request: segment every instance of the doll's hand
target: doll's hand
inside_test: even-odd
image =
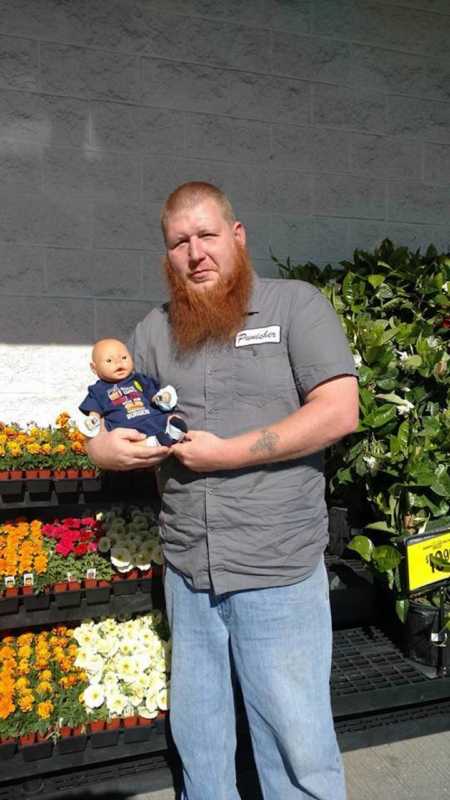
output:
[[[117,428],[110,432],[102,431],[94,438],[89,440],[87,447],[89,457],[97,466],[104,470],[123,471],[155,467],[165,459],[170,453],[170,448],[161,446],[149,448],[145,443],[146,435],[132,429],[122,428]]]

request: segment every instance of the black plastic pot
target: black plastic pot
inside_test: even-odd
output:
[[[405,642],[407,655],[414,660],[420,663],[434,667],[438,667],[439,650],[442,649],[431,642],[431,636],[434,632],[436,634],[440,631],[439,614],[439,609],[431,605],[421,603],[411,600],[405,626]],[[446,666],[450,666],[450,652],[448,644],[443,650],[443,661]]]
[[[50,604],[50,593],[47,591],[39,594],[25,595],[23,598],[24,606],[27,611],[41,610],[45,610],[49,608]]]

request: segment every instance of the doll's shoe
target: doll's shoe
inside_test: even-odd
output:
[[[186,422],[181,418],[176,416],[172,416],[168,421],[166,427],[166,432],[172,440],[181,441],[184,437],[188,429]]]
[[[174,440],[168,433],[162,432],[157,435],[158,445],[163,446],[170,447],[174,442]]]
[[[177,403],[177,399],[178,400],[176,391],[174,387],[170,385],[168,385],[160,389],[158,393],[153,396],[152,401],[157,406],[164,411],[169,411],[173,409]]]

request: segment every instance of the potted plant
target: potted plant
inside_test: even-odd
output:
[[[352,261],[342,261],[337,268],[329,265],[322,270],[310,263],[298,266],[277,262],[284,277],[309,280],[325,293],[340,317],[359,368],[360,400],[360,422],[358,430],[327,452],[327,472],[330,500],[358,506],[358,515],[366,532],[354,537],[350,545],[395,592],[397,613],[402,620],[406,618],[408,603],[401,571],[404,537],[424,530],[429,520],[443,519],[450,512],[450,478],[448,460],[450,445],[450,371],[448,347],[450,336],[450,254],[439,254],[431,245],[423,255],[385,240],[371,253],[356,250]]]

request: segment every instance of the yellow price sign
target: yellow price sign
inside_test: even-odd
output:
[[[437,533],[412,537],[406,540],[406,553],[408,588],[410,592],[418,590],[446,580],[450,580],[450,573],[438,566],[438,561],[450,562],[450,529]]]

